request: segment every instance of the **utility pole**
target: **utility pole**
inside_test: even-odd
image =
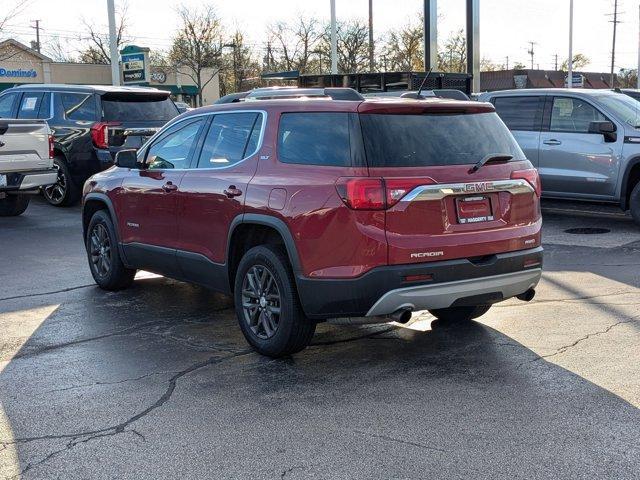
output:
[[[509,70],[509,56],[507,56],[505,57],[506,63],[506,68],[504,69]]]
[[[638,59],[637,78],[637,88],[640,89],[640,4],[639,6],[639,31],[638,50]]]
[[[569,46],[568,65],[568,69],[567,86],[570,90],[573,85],[572,79],[573,81],[573,0],[570,0],[569,26]]]
[[[526,52],[531,56],[531,68],[533,71],[534,67],[534,45],[536,45],[538,43],[531,41],[527,43],[531,44],[530,45],[530,49]]]
[[[331,74],[338,74],[337,63],[337,38],[336,15],[336,11],[335,0],[330,0],[331,20]]]
[[[373,0],[369,0],[369,64],[370,72],[374,72],[375,67],[374,63],[374,49],[373,26]]]
[[[120,75],[118,51],[116,31],[115,11],[114,0],[107,0],[108,17],[109,25],[109,35],[110,55],[111,67],[112,85],[116,86],[120,86]]]
[[[555,53],[554,58],[555,71],[558,71],[558,54],[556,54]]]
[[[615,56],[616,42],[617,24],[621,23],[618,19],[618,0],[614,0],[614,5],[613,20],[609,20],[613,25],[613,33],[612,48],[611,61],[610,84],[610,88],[615,88],[615,78],[614,74],[615,66]]]
[[[39,54],[41,52],[40,33],[40,21],[42,20],[33,20],[34,23],[35,21],[35,26],[31,26],[36,30],[36,49]]]

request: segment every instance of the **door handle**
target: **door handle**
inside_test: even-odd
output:
[[[237,189],[235,185],[231,185],[226,189],[225,189],[223,193],[229,198],[231,198],[236,197],[242,195],[242,191],[238,189]]]
[[[562,143],[561,141],[554,139],[551,139],[543,141],[544,144],[549,145],[558,146],[556,145],[561,145]]]
[[[162,190],[167,193],[178,190],[178,186],[174,184],[170,181],[168,181],[162,186]]]

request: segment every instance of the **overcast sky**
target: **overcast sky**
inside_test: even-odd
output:
[[[553,68],[554,55],[558,54],[560,62],[568,56],[568,34],[569,0],[481,0],[481,55],[497,63],[504,63],[507,55],[511,66],[517,61],[530,65],[530,58],[527,53],[529,40],[536,42],[534,64],[544,69]],[[74,50],[79,49],[79,39],[84,34],[81,22],[82,17],[92,22],[102,31],[107,31],[106,0],[32,0],[27,10],[19,17],[11,21],[6,34],[27,42],[35,37],[33,29],[29,28],[30,20],[39,19],[44,30],[43,44],[53,35],[57,35]],[[220,17],[231,27],[238,25],[248,34],[251,43],[261,50],[266,41],[266,25],[279,20],[293,20],[300,15],[310,15],[326,20],[329,16],[329,0],[211,0]],[[574,53],[583,53],[592,60],[587,70],[607,72],[610,67],[612,32],[611,17],[606,15],[613,12],[613,0],[575,0],[574,31]],[[174,9],[178,2],[167,0],[129,0],[130,33],[139,45],[165,49],[169,46],[172,33],[178,24]],[[616,52],[616,69],[637,67],[639,0],[619,0],[620,20]],[[423,0],[374,0],[374,30],[377,37],[392,28],[397,28],[416,16],[422,7]],[[450,32],[465,27],[465,0],[438,0],[441,17],[439,25],[439,37],[442,41]],[[368,0],[336,0],[338,17],[344,19],[367,18]],[[181,3],[195,8],[206,0],[185,0]],[[16,0],[1,0],[4,4]],[[115,0],[117,5],[123,0]]]

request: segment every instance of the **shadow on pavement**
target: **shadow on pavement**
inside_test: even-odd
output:
[[[8,476],[25,472],[24,478],[134,477],[139,478],[271,478],[276,477],[369,478],[480,478],[637,477],[640,465],[640,411],[609,392],[568,371],[547,362],[516,341],[478,322],[448,327],[437,322],[426,332],[384,325],[353,327],[319,326],[313,346],[291,358],[273,361],[249,351],[230,309],[230,300],[199,288],[163,279],[143,280],[126,292],[106,293],[93,288],[42,298],[27,306],[21,299],[0,302],[5,325],[30,318],[25,309],[50,306],[27,341],[9,356],[0,376],[0,404],[10,431],[1,430],[0,463]],[[6,470],[10,452],[15,452],[19,464],[13,472]]]

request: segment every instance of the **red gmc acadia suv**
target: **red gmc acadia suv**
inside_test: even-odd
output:
[[[120,151],[115,166],[90,178],[84,186],[83,225],[90,269],[99,287],[113,291],[130,285],[138,268],[233,295],[240,327],[249,343],[261,353],[275,357],[300,351],[310,342],[318,321],[340,317],[383,317],[406,322],[413,311],[428,310],[441,321],[469,320],[484,314],[493,303],[514,297],[530,301],[542,272],[540,188],[538,175],[490,104],[438,99],[364,99],[355,93],[326,89],[321,97],[256,100],[195,109],[170,121],[138,151]]]

